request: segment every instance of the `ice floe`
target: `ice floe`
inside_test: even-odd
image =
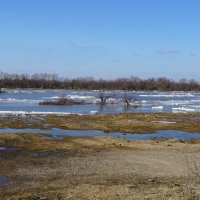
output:
[[[172,108],[172,112],[177,113],[182,112],[186,113],[187,112],[193,112],[197,111],[194,109],[183,107],[179,107],[177,108]]]
[[[152,109],[155,110],[163,110],[164,107],[162,106],[153,106]]]

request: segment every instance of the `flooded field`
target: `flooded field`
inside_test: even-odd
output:
[[[161,130],[157,131],[154,133],[149,133],[145,134],[145,133],[141,134],[137,133],[130,133],[112,132],[106,133],[102,131],[96,130],[67,130],[56,128],[55,128],[48,130],[29,128],[22,129],[18,129],[4,128],[5,129],[0,129],[0,134],[6,134],[33,133],[48,134],[48,136],[43,135],[45,138],[50,139],[62,139],[63,136],[85,137],[105,136],[110,137],[127,139],[136,140],[146,140],[170,138],[175,138],[185,140],[191,140],[200,139],[200,133],[193,133],[175,130]],[[0,146],[0,150],[4,150],[7,148],[1,147]]]
[[[200,151],[199,141],[184,141],[176,139],[134,140],[125,140],[121,138],[105,137],[81,137],[65,136],[61,139],[54,138],[50,139],[44,134],[33,134],[29,133],[13,134],[0,134],[0,145],[9,147],[5,150],[0,152],[0,199],[14,200],[47,199],[63,200],[72,199],[78,199],[82,200],[89,199],[93,200],[100,199],[109,199],[113,200],[120,199],[133,199],[137,200],[146,199],[170,199],[176,199],[189,200],[191,195],[187,190],[191,188],[194,195],[198,195],[200,190],[197,173],[199,173],[199,165]]]
[[[0,105],[1,103],[0,113],[28,113],[32,112],[38,114],[46,113],[47,114],[57,113],[58,114],[67,114],[71,113],[84,114],[91,114],[100,113],[106,114],[110,113],[133,112],[191,112],[200,111],[200,93],[186,92],[160,92],[156,91],[152,92],[134,91],[105,91],[104,95],[108,97],[105,105],[101,107],[99,95],[101,91],[73,90],[34,90],[30,89],[26,90],[22,90],[20,89],[16,90],[6,90],[6,92],[0,94]],[[49,106],[39,105],[39,102],[47,100],[57,100],[62,97],[65,97],[71,100],[82,103],[82,105],[58,106]],[[124,99],[126,96],[129,100],[129,107],[125,107]]]
[[[168,198],[189,200],[188,191],[191,187],[195,195],[199,193],[200,187],[196,173],[199,174],[200,142],[200,93],[169,92],[128,92],[130,99],[130,107],[125,107],[123,91],[110,91],[105,94],[110,96],[105,106],[100,106],[99,91],[40,90],[9,90],[0,95],[0,199],[28,200],[33,199],[53,199],[57,200],[76,199],[84,200],[89,199],[93,200],[100,199],[170,199]],[[63,96],[82,103],[81,105],[59,106],[49,106],[39,105],[39,102],[47,100],[56,100]]]

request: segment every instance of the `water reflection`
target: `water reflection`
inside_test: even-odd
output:
[[[0,176],[0,186],[6,185],[9,181],[7,177],[3,176]]]
[[[96,130],[67,130],[55,128],[49,130],[33,129],[19,129],[3,128],[5,129],[0,129],[0,133],[9,133],[13,134],[22,133],[40,133],[49,134],[54,138],[58,138],[64,136],[106,136],[122,138],[126,139],[143,140],[149,140],[159,138],[176,138],[184,140],[187,140],[200,139],[200,133],[191,133],[182,131],[174,130],[161,130],[154,133],[147,134],[129,133],[112,132],[106,133],[102,131]],[[45,137],[50,139],[50,137]]]

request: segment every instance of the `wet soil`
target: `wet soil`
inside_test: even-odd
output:
[[[38,197],[41,199],[53,199],[57,200],[74,199],[87,200],[106,199],[153,199],[188,199],[191,197],[199,198],[200,184],[200,176],[196,175],[199,173],[200,141],[184,141],[176,139],[149,140],[143,141],[132,141],[109,137],[65,137],[61,141],[45,139],[41,134],[18,134],[0,135],[0,142],[2,147],[7,147],[6,151],[0,151],[0,174],[7,177],[12,181],[7,184],[0,187],[0,199],[10,200],[15,199],[28,200],[34,197]]]

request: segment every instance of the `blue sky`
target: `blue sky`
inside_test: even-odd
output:
[[[15,73],[33,73],[42,72],[55,73],[69,78],[76,77],[92,76],[96,78],[114,78],[121,77],[138,76],[142,78],[157,77],[166,77],[176,79],[184,78],[200,80],[200,0],[0,0],[0,71]]]

